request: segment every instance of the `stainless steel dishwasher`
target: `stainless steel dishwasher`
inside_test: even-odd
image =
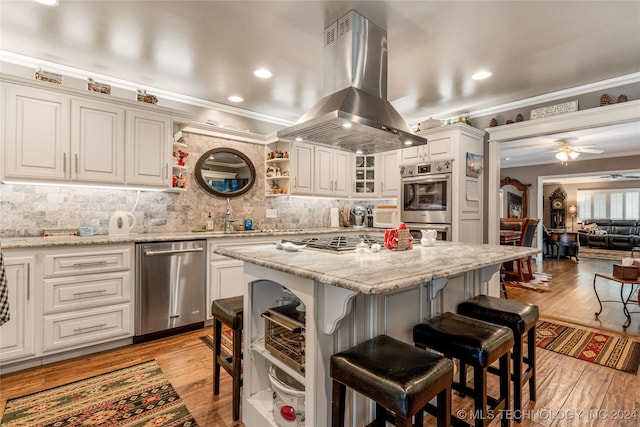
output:
[[[136,244],[136,302],[134,342],[142,342],[203,327],[205,316],[205,240],[189,241],[141,243]]]

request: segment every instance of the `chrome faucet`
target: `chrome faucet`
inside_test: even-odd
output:
[[[230,199],[228,197],[226,200],[226,206],[225,227],[225,233],[230,233],[231,231],[231,223],[235,222],[235,221],[231,219]]]

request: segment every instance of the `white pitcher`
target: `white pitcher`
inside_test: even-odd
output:
[[[435,230],[421,230],[422,236],[421,241],[420,241],[422,246],[433,246],[437,236],[437,231]]]

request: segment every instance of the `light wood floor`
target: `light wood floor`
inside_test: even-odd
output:
[[[210,332],[210,328],[178,336],[105,352],[78,359],[61,362],[0,376],[0,417],[7,399],[42,390],[151,359],[156,359],[165,374],[180,395],[200,426],[209,427],[243,426],[231,421],[231,379],[223,370],[220,396],[213,397],[212,388],[212,352],[198,338]],[[640,377],[624,373],[547,351],[538,348],[538,386],[536,402],[528,402],[528,393],[525,393],[526,406],[534,420],[525,419],[521,426],[552,427],[569,425],[578,426],[640,426]],[[592,314],[599,308],[593,292],[593,272],[610,272],[613,261],[582,259],[578,263],[567,260],[546,260],[536,268],[552,275],[551,293],[539,293],[527,290],[509,288],[509,298],[538,304],[543,318],[553,318],[595,329],[603,329],[612,334],[635,335],[640,342],[640,314],[633,315],[631,327],[625,332],[621,326],[624,321],[620,304],[609,304],[597,322]],[[454,410],[470,409],[469,399],[462,400],[454,395]],[[619,297],[613,285],[609,285],[611,295],[607,299]],[[618,415],[634,415],[635,419],[612,419]],[[435,425],[433,420],[426,419],[425,425]],[[498,419],[490,425],[500,425]],[[490,387],[495,390],[495,381]]]

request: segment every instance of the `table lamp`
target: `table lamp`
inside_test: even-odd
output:
[[[572,220],[572,226],[571,230],[573,233],[574,229],[574,223],[577,211],[577,207],[575,205],[571,205],[568,209],[568,214],[571,216]]]

